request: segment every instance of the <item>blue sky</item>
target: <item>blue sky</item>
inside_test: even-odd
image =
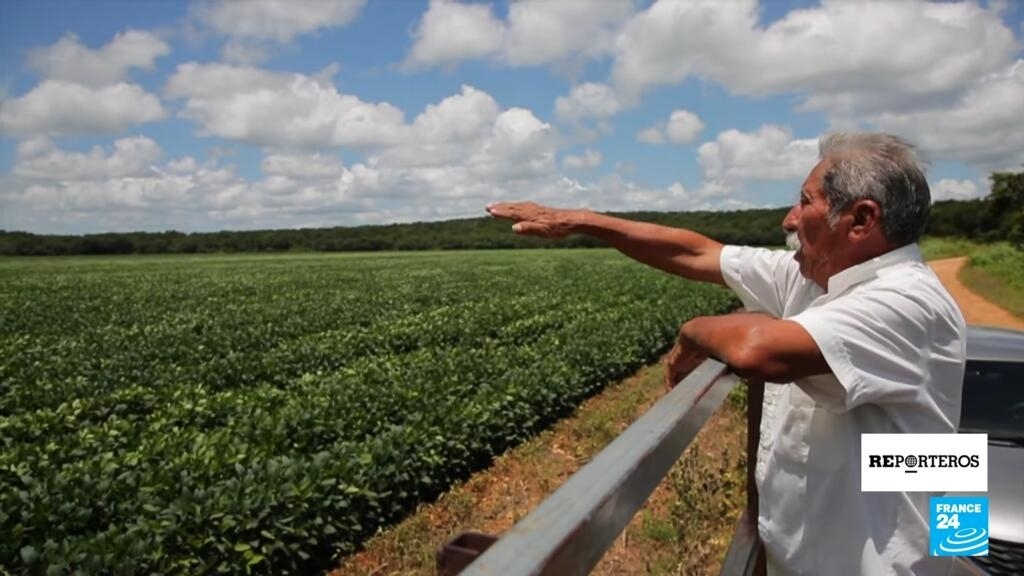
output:
[[[601,210],[715,210],[787,205],[816,158],[816,137],[829,130],[876,130],[897,133],[917,144],[930,164],[934,199],[980,197],[988,192],[987,174],[1024,165],[1024,54],[1022,48],[1024,6],[1016,2],[879,2],[550,0],[486,3],[398,0],[330,2],[326,0],[225,2],[0,1],[0,229],[53,233],[175,229],[184,231],[349,225],[480,216],[489,201],[528,199],[560,206],[586,206]]]

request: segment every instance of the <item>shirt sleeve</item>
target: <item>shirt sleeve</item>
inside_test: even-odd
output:
[[[720,266],[726,285],[736,293],[747,310],[754,312],[763,312],[777,318],[782,318],[788,297],[788,293],[793,287],[793,276],[800,273],[791,252],[743,246],[723,246],[720,257]]]
[[[929,370],[935,311],[930,311],[921,303],[894,289],[871,291],[865,294],[852,294],[821,306],[808,309],[788,319],[801,325],[814,339],[842,390],[819,388],[821,382],[813,377],[795,382],[806,393],[831,410],[841,412],[869,403],[880,404],[919,402],[928,394]]]

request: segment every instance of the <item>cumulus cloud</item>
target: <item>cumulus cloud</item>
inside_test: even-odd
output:
[[[665,142],[665,138],[662,127],[659,125],[654,125],[637,133],[636,138],[637,141],[650,144],[662,144]]]
[[[62,80],[46,80],[21,97],[3,101],[0,110],[0,131],[18,136],[83,134],[120,132],[132,125],[160,120],[166,117],[166,113],[157,97],[147,92],[137,85],[121,82],[112,85],[96,88]]]
[[[167,97],[186,100],[181,116],[197,123],[204,134],[270,146],[369,146],[391,142],[398,138],[404,122],[402,111],[387,103],[367,103],[354,96],[340,93],[329,80],[333,67],[325,74],[314,77],[298,74],[279,73],[255,68],[216,64],[185,63],[180,65],[168,81],[165,90]]]
[[[270,51],[263,43],[249,41],[244,39],[233,38],[226,41],[221,50],[221,60],[228,63],[248,66],[261,64],[269,59],[271,55]]]
[[[695,114],[686,110],[676,110],[671,113],[667,121],[661,122],[638,133],[636,139],[641,142],[652,144],[661,144],[667,141],[676,144],[688,144],[694,142],[704,130],[704,122]]]
[[[163,164],[144,165],[156,159],[159,149],[144,136],[117,140],[110,153],[95,149],[87,154],[59,150],[45,140],[23,145],[15,178],[18,187],[5,198],[5,209],[22,228],[86,232],[149,229],[196,229],[255,228],[351,223],[351,218],[340,218],[338,214],[373,210],[371,200],[350,198],[351,174],[343,168],[329,173],[330,160],[295,153],[289,158],[277,153],[268,156],[267,173],[262,180],[250,181],[238,175],[233,166],[222,166],[211,160],[201,164],[191,157],[176,158]],[[321,169],[302,174],[302,167]],[[45,168],[58,171],[52,175],[44,174]]]
[[[95,226],[158,227],[153,214],[188,208],[192,216],[177,215],[190,226],[237,227],[328,225],[443,218],[481,215],[485,203],[499,199],[524,198],[547,201],[562,198],[567,186],[557,172],[556,155],[559,138],[553,128],[524,108],[502,108],[489,94],[466,85],[459,92],[427,107],[409,124],[396,123],[395,138],[368,151],[363,160],[347,166],[336,153],[279,144],[265,150],[259,179],[247,180],[212,158],[202,163],[189,156],[158,163],[160,150],[149,138],[120,139],[107,149],[78,152],[59,150],[49,140],[33,139],[21,146],[16,176],[20,182],[10,211],[30,223],[61,214],[65,222],[81,217]],[[228,67],[223,74],[211,74],[208,80],[247,90],[276,84],[277,76]],[[195,90],[217,94],[221,88],[201,81]],[[173,87],[177,91],[189,83],[182,80]],[[117,225],[108,216],[117,214]]]
[[[501,59],[510,66],[544,65],[576,57],[591,58],[608,53],[612,46],[615,34],[634,10],[633,2],[629,0],[604,0],[600,2],[531,0],[513,3],[509,7],[509,13]]]
[[[321,0],[218,0],[199,4],[193,10],[193,15],[215,32],[230,37],[272,41],[280,43],[289,43],[298,35],[313,32],[320,29],[344,26],[354,21],[359,15],[366,0],[325,1]]]
[[[561,193],[564,199],[562,203],[582,206],[603,211],[628,211],[647,210],[670,211],[719,210],[734,210],[756,207],[751,202],[734,198],[723,198],[703,187],[692,191],[676,181],[664,187],[648,186],[626,179],[622,175],[613,173],[604,176],[592,182],[565,179],[566,187]]]
[[[439,198],[463,198],[496,199],[500,194],[511,190],[528,189],[530,184],[555,177],[555,157],[558,139],[554,128],[535,117],[531,111],[520,108],[501,109],[491,96],[480,90],[464,85],[460,92],[426,108],[413,122],[403,141],[382,149],[368,158],[366,165],[372,190],[400,196],[423,195]]]
[[[152,70],[156,59],[169,53],[171,48],[155,34],[147,31],[129,30],[118,34],[106,45],[97,49],[91,49],[83,45],[75,34],[68,33],[53,45],[31,51],[28,58],[28,66],[45,79],[59,80],[94,88],[106,86],[123,81],[131,69]]]
[[[345,167],[336,156],[320,153],[277,151],[268,153],[262,162],[263,180],[252,183],[247,192],[246,213],[251,218],[275,216],[291,222],[300,215],[322,217],[328,213],[348,223],[434,219],[483,215],[483,205],[494,200],[513,197],[552,198],[561,187],[554,160],[557,146],[554,130],[527,110],[519,108],[502,109],[487,93],[465,85],[459,93],[426,108],[401,133],[401,139],[374,150],[362,161]],[[236,221],[243,212],[226,210],[220,216]]]
[[[703,132],[704,124],[697,115],[686,110],[676,110],[671,113],[665,127],[665,130],[668,140],[677,144],[683,144],[692,143]]]
[[[154,158],[159,151],[150,140],[140,137],[119,140],[110,154],[95,150],[86,156],[49,147],[46,156],[54,167],[63,171],[62,178],[41,177],[31,171],[41,160],[33,157],[21,159],[22,189],[8,198],[11,209],[23,216],[26,222],[69,222],[89,220],[91,230],[132,229],[176,216],[178,224],[196,216],[195,212],[185,216],[185,211],[201,207],[213,208],[219,198],[240,186],[241,181],[230,168],[203,166],[177,161],[176,166],[150,166],[143,168],[142,163]],[[171,228],[170,219],[163,226]]]
[[[413,35],[414,44],[404,63],[409,67],[429,66],[454,62],[465,59],[479,58],[495,53],[500,49],[505,31],[503,25],[495,16],[490,6],[478,4],[462,4],[445,0],[433,0],[421,19]]]
[[[188,31],[200,38],[210,33],[225,39],[220,52],[221,60],[230,64],[245,65],[256,65],[267,61],[280,46],[291,44],[299,36],[345,26],[355,21],[361,12],[366,0],[205,0],[191,6],[189,12]]]
[[[1019,49],[1013,33],[994,10],[987,10],[972,3],[876,2],[855,3],[827,1],[818,7],[791,11],[764,29],[759,24],[759,4],[754,0],[726,2],[674,2],[662,0],[631,20],[617,40],[612,77],[617,90],[636,94],[658,85],[677,83],[692,75],[713,79],[738,95],[763,95],[790,92],[806,92],[805,107],[837,113],[856,113],[894,105],[896,99],[910,104],[956,90],[975,79],[1004,67]],[[876,25],[863,27],[865,20]]]
[[[599,2],[533,0],[516,1],[509,5],[507,20],[500,20],[489,6],[440,0],[433,0],[418,24],[414,36],[414,43],[405,60],[406,67],[419,67],[450,64],[469,59],[488,58],[506,66],[537,66],[595,57],[609,53],[617,31],[634,11],[632,0],[603,0]]]
[[[606,118],[614,115],[624,108],[624,104],[614,92],[611,87],[605,84],[588,82],[574,87],[568,96],[556,98],[555,111],[557,116],[561,119],[567,121],[577,121],[589,118]]]
[[[601,165],[603,159],[602,154],[598,151],[590,149],[586,149],[582,155],[566,155],[563,160],[563,164],[566,168],[573,169],[588,169],[597,167]]]
[[[84,46],[75,34],[68,34],[52,45],[30,51],[27,65],[44,79],[21,97],[0,97],[0,131],[17,136],[90,134],[120,132],[135,124],[157,121],[167,117],[158,97],[127,81],[128,73],[134,69],[152,70],[156,59],[171,52],[168,45],[151,32],[131,30],[117,34],[106,46],[95,49]]]
[[[968,180],[942,179],[930,186],[932,201],[949,200],[967,200],[983,197],[987,192],[987,190],[982,190],[974,181]]]
[[[694,77],[721,85],[734,95],[759,97],[795,93],[799,109],[824,113],[832,126],[895,130],[921,141],[936,159],[962,159],[981,169],[1019,164],[1021,146],[1011,118],[1019,114],[1019,100],[982,109],[975,103],[1006,100],[998,92],[1020,95],[1014,61],[1021,47],[1012,29],[1002,21],[998,3],[985,8],[970,2],[844,2],[827,0],[818,6],[793,10],[766,26],[761,24],[761,4],[755,0],[738,0],[727,2],[690,2],[659,0],[631,17],[615,36],[611,74],[600,92],[601,102],[615,102],[615,106],[587,106],[572,94],[558,99],[559,118],[579,123],[593,117],[605,120],[638,102],[643,94],[658,86],[676,85]],[[656,144],[670,141],[664,126],[651,126],[636,134],[637,141]],[[943,120],[951,115],[957,128]],[[981,126],[990,122],[997,132]]]
[[[698,162],[705,181],[702,189],[710,195],[722,195],[737,189],[744,180],[803,180],[816,163],[818,156],[817,139],[794,139],[790,129],[782,126],[766,125],[751,133],[732,130],[721,132],[714,141],[702,144],[698,149]]]
[[[334,155],[319,153],[302,153],[284,151],[268,153],[261,162],[261,171],[268,176],[282,176],[298,179],[320,179],[340,176],[343,172],[344,168],[340,159]]]
[[[99,146],[94,146],[88,153],[60,151],[49,139],[39,137],[26,140],[18,145],[13,173],[17,176],[35,180],[63,181],[67,180],[92,181],[146,175],[150,172],[150,166],[156,162],[162,154],[162,150],[156,142],[149,138],[139,136],[116,140],[109,155]]]
[[[866,121],[874,127],[903,135],[916,143],[932,158],[961,160],[988,170],[1020,166],[1024,161],[1024,130],[1020,129],[1020,119],[1024,117],[1024,60],[1018,60],[1005,69],[983,77],[951,105],[938,107],[925,107],[915,110],[900,112],[887,112],[869,116]]]

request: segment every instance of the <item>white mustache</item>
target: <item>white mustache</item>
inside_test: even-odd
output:
[[[801,247],[801,244],[796,231],[792,232],[786,232],[786,245],[787,249],[795,251],[800,251]]]

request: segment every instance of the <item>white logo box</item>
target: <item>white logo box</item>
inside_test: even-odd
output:
[[[861,490],[867,492],[988,492],[988,447],[986,434],[861,434]]]

